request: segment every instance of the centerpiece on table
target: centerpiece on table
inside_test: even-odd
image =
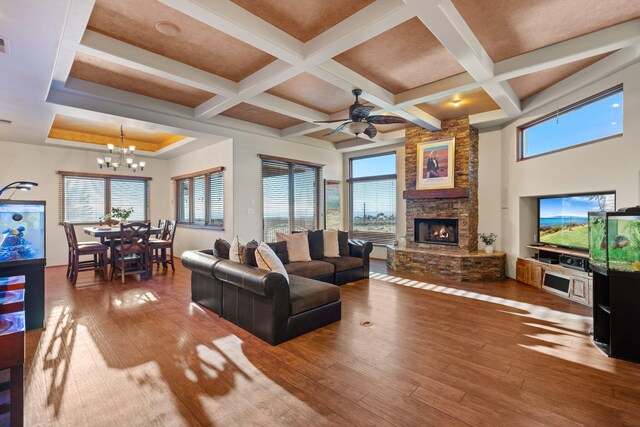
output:
[[[113,207],[110,212],[106,214],[100,218],[100,225],[105,225],[112,226],[117,225],[120,223],[125,223],[130,217],[134,212],[134,208],[121,208]]]

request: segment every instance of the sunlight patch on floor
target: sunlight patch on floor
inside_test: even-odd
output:
[[[574,321],[590,321],[591,317],[570,313],[562,312],[542,306],[516,301],[494,296],[456,288],[413,280],[406,279],[381,273],[371,273],[369,277],[372,279],[403,286],[426,290],[439,293],[467,298],[501,305],[528,312],[528,314],[510,313],[517,314],[527,317],[533,317],[545,320],[554,317],[560,317],[567,320]]]

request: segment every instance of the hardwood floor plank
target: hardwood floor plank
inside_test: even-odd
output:
[[[193,425],[216,426],[259,425],[368,426],[481,425],[640,425],[640,365],[606,357],[590,343],[591,311],[586,307],[510,280],[485,283],[462,283],[387,272],[384,264],[373,262],[373,278],[341,287],[342,320],[273,348],[240,328],[190,302],[190,274],[177,259],[175,273],[156,270],[150,282],[128,277],[126,283],[102,281],[92,273],[81,273],[76,287],[66,281],[64,268],[46,268],[46,330],[28,332],[26,345],[25,425]],[[361,326],[364,320],[373,321],[373,327]]]

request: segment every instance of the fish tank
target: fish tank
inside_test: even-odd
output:
[[[45,201],[0,200],[0,268],[2,263],[27,262],[33,260],[40,260],[45,258]]]
[[[600,272],[609,271],[640,273],[640,206],[621,209],[615,212],[590,212],[588,217],[589,231],[589,242],[590,264],[593,269]]]

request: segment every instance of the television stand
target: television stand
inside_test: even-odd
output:
[[[588,272],[579,270],[554,263],[550,260],[558,261],[560,254],[588,259],[588,253],[576,250],[559,248],[546,245],[530,245],[526,247],[537,252],[537,258],[518,258],[516,266],[516,279],[520,282],[588,306],[592,306],[593,296],[593,278]],[[552,283],[559,278],[566,284],[561,291]]]

